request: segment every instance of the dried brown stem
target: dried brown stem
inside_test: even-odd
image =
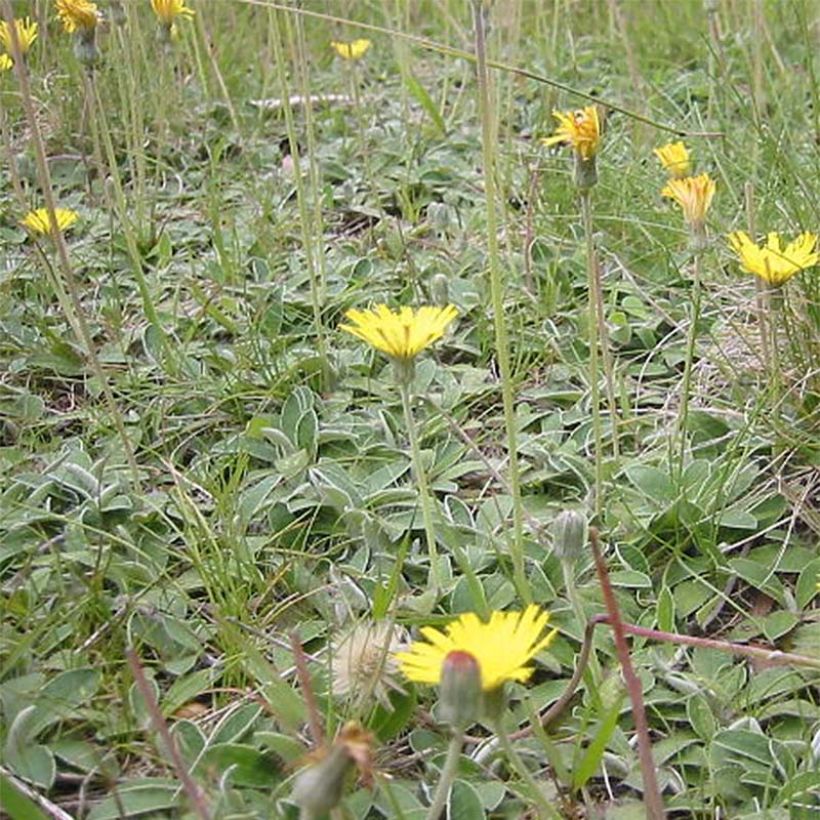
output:
[[[211,814],[203,792],[200,787],[191,776],[160,710],[152,689],[149,684],[139,660],[134,650],[129,648],[126,652],[126,657],[137,687],[144,701],[154,728],[162,740],[170,757],[179,780],[190,801],[195,814],[202,820],[210,820]]]
[[[318,747],[324,744],[324,733],[319,710],[311,682],[307,664],[307,659],[297,634],[294,632],[289,636],[297,675],[308,714],[308,721],[314,746]]]

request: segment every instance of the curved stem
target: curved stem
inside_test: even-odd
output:
[[[454,731],[447,752],[447,756],[433,798],[430,808],[427,814],[427,820],[438,820],[446,804],[450,788],[456,773],[463,742],[463,731]]]
[[[537,805],[539,817],[560,818],[560,814],[549,804],[543,794],[541,786],[529,770],[510,742],[510,738],[504,729],[501,720],[498,720],[494,727],[500,746],[512,767],[521,778],[529,786],[534,801]]]
[[[439,573],[437,549],[432,505],[426,476],[421,457],[421,452],[411,406],[409,385],[405,379],[401,379],[399,385],[406,426],[411,450],[411,457],[414,476],[418,488],[430,563],[430,575],[434,587],[437,591],[441,586],[441,581]]]

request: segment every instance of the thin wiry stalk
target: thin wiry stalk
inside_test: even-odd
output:
[[[449,744],[445,761],[433,798],[430,808],[427,814],[427,820],[438,820],[446,804],[450,789],[456,773],[463,743],[463,730],[454,730]]]
[[[700,318],[702,297],[702,267],[703,251],[696,248],[693,263],[692,314],[688,330],[684,369],[681,390],[681,403],[678,418],[678,433],[680,438],[679,451],[678,471],[681,475],[684,468],[686,452],[686,430],[690,399],[692,372],[694,363],[695,349]]]
[[[301,156],[288,86],[286,80],[288,73],[283,52],[282,33],[279,23],[279,18],[275,15],[272,19],[272,33],[271,40],[282,90],[282,110],[284,114],[290,152],[293,163],[293,179],[296,190],[305,260],[309,275],[311,303],[316,344],[316,348],[322,364],[323,387],[327,386],[329,379],[325,332],[323,321],[322,286],[320,274],[320,267],[317,263],[318,255],[323,252],[315,234],[312,217],[315,213],[309,208],[307,193],[301,165]]]
[[[518,593],[525,603],[531,603],[532,595],[525,573],[523,542],[523,507],[520,487],[517,430],[509,347],[504,311],[504,293],[505,283],[502,277],[498,240],[498,224],[496,211],[495,162],[495,132],[487,67],[483,3],[477,0],[473,3],[482,141],[483,170],[486,206],[488,255],[491,297],[496,351],[500,374],[509,464],[509,480],[513,509],[513,530],[510,548],[513,566],[513,577]]]
[[[135,482],[140,481],[139,469],[123,419],[106,374],[97,355],[92,336],[84,312],[65,239],[57,224],[55,199],[43,141],[33,102],[27,69],[21,55],[13,13],[9,0],[3,0],[2,13],[11,34],[12,53],[14,57],[14,69],[18,79],[21,98],[30,134],[39,183],[52,229],[52,238],[56,247],[61,271],[69,298],[71,315],[66,317],[79,334],[79,340],[84,348],[92,370],[102,389],[105,401],[122,444],[124,453]]]
[[[598,297],[599,281],[592,228],[590,193],[586,191],[581,194],[581,206],[586,246],[586,255],[588,282],[589,381],[590,385],[590,396],[594,442],[594,510],[596,519],[600,522],[603,510],[603,489],[604,481],[603,458],[603,438],[600,402],[599,367],[599,346]]]
[[[615,595],[609,578],[608,571],[600,550],[597,530],[593,526],[589,530],[589,538],[601,589],[613,631],[617,655],[630,699],[638,744],[638,751],[643,781],[643,797],[648,820],[663,820],[665,813],[663,802],[657,779],[643,697],[642,685],[632,666],[629,647],[626,640],[626,634]]]

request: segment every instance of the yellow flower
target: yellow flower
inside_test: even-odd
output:
[[[45,235],[51,233],[51,223],[48,211],[45,207],[29,212],[20,224],[27,228],[34,233]],[[77,213],[73,210],[61,208],[57,208],[55,211],[58,229],[62,232],[74,224],[79,218]]]
[[[360,338],[396,360],[411,361],[423,350],[433,342],[442,337],[447,327],[457,315],[457,309],[452,305],[442,308],[431,306],[424,306],[416,310],[404,306],[397,312],[393,312],[385,304],[378,304],[371,310],[350,309],[344,314],[352,324],[341,324],[340,328]]]
[[[32,22],[30,18],[26,17],[25,19],[15,19],[14,23],[16,30],[20,51],[24,55],[29,51],[34,42],[37,38],[38,28],[38,24],[36,21]],[[13,51],[10,28],[5,21],[0,20],[0,41],[7,51],[11,52]]]
[[[177,16],[191,17],[195,14],[194,10],[185,5],[185,0],[151,0],[152,9],[163,25],[168,26],[172,26]]]
[[[598,152],[601,136],[601,129],[597,106],[591,105],[579,110],[565,112],[553,111],[553,116],[559,121],[559,125],[554,135],[542,140],[543,145],[549,146],[559,143],[568,143],[583,160],[590,160]]]
[[[531,605],[523,612],[492,612],[489,622],[482,622],[475,613],[463,614],[447,626],[443,632],[431,627],[422,628],[421,632],[426,641],[415,641],[408,651],[395,654],[403,671],[409,680],[421,683],[436,684],[440,682],[443,663],[451,652],[463,652],[472,656],[480,667],[482,690],[488,692],[498,689],[508,680],[523,682],[529,679],[534,669],[526,665],[540,651],[550,645],[558,631],[554,629],[542,638],[550,613],[541,610],[537,605]]]
[[[68,34],[79,30],[87,32],[92,30],[96,27],[98,20],[98,13],[97,6],[89,0],[56,0],[56,8],[58,16],[63,25],[64,29]]]
[[[773,286],[780,286],[798,272],[816,265],[820,259],[820,254],[816,251],[817,235],[807,232],[801,234],[783,249],[781,243],[780,234],[773,232],[768,234],[766,244],[762,246],[756,245],[746,232],[738,231],[729,234],[728,240],[731,248],[739,258],[743,270],[758,276]]]
[[[371,41],[363,38],[349,42],[331,41],[331,46],[338,55],[344,59],[353,61],[361,59],[371,46]]]
[[[689,151],[682,140],[674,143],[669,143],[659,148],[654,149],[654,152],[660,161],[663,167],[669,174],[672,178],[683,178],[688,176],[691,172],[691,164]]]
[[[670,179],[661,192],[662,196],[674,199],[681,207],[685,221],[696,229],[702,228],[705,220],[705,215],[711,204],[715,191],[715,183],[708,174],[704,173],[696,177],[687,177],[679,179]]]
[[[0,54],[0,71],[5,71],[10,70],[13,66],[13,60],[6,54]]]

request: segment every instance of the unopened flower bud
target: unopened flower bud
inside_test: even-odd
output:
[[[291,800],[302,808],[304,813],[310,816],[321,816],[336,807],[341,799],[345,780],[354,763],[353,757],[342,743],[332,746],[327,755],[316,763],[303,769],[296,778]]]
[[[100,55],[96,43],[96,28],[78,29],[74,38],[73,49],[75,56],[79,62],[87,68],[94,68],[100,61]]]
[[[455,649],[447,655],[442,665],[439,693],[441,717],[456,730],[463,730],[480,718],[482,710],[482,690],[481,671],[477,661],[470,653]]]
[[[584,158],[579,152],[575,152],[574,177],[574,182],[579,192],[586,193],[596,185],[598,180],[596,158],[594,154],[588,158]]]
[[[575,560],[582,552],[586,544],[587,532],[587,520],[583,514],[575,510],[564,510],[553,520],[551,528],[553,540],[553,549],[555,556],[562,560]]]

